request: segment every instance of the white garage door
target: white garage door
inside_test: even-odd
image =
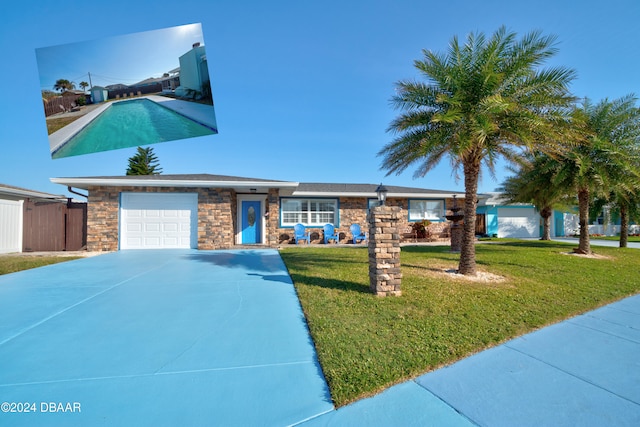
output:
[[[155,249],[178,248],[197,248],[197,193],[122,193],[120,204],[120,249]]]
[[[498,208],[498,237],[525,238],[535,238],[540,237],[539,224],[539,215],[534,208],[526,207],[520,208]]]

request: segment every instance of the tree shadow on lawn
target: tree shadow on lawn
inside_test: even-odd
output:
[[[335,279],[331,279],[309,276],[301,274],[291,274],[294,284],[314,286],[327,289],[332,289],[349,292],[367,293],[373,295],[370,291],[369,286],[364,284],[355,282]]]
[[[351,249],[340,249],[329,257],[324,253],[318,256],[308,253],[304,249],[299,251],[292,250],[282,251],[281,255],[286,264],[293,266],[296,270],[309,270],[309,266],[313,266],[315,268],[332,269],[341,264],[349,264],[366,265],[368,262],[366,248],[353,248],[353,250],[365,252],[363,260],[361,260],[340,256],[342,250],[348,251]]]

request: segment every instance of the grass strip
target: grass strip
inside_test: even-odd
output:
[[[640,254],[637,249],[595,248],[602,258],[587,258],[568,254],[574,246],[556,242],[520,241],[476,245],[478,270],[505,277],[502,282],[477,283],[456,279],[443,271],[456,267],[459,256],[442,246],[409,246],[402,249],[402,296],[381,298],[368,293],[368,248],[285,248],[281,253],[295,284],[335,405],[341,406],[395,384],[448,364],[504,341],[630,295],[640,291],[640,278],[636,270]]]
[[[0,256],[0,275],[11,273],[43,266],[76,259],[81,257],[73,257],[67,256],[63,257],[55,256],[31,256],[27,255],[23,256],[8,255]]]

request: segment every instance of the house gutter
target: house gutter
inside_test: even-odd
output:
[[[78,195],[84,197],[88,199],[88,195],[83,194],[73,190],[74,189],[70,186],[67,186],[67,189],[70,193]]]

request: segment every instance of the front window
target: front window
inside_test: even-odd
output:
[[[415,200],[409,200],[409,221],[423,221],[421,220],[440,221],[444,216],[444,200],[421,200],[417,199]]]
[[[299,199],[289,198],[287,199],[281,199],[281,222],[282,226],[292,226],[298,223],[302,223],[306,226],[323,226],[328,223],[337,225],[338,217],[338,199]]]

